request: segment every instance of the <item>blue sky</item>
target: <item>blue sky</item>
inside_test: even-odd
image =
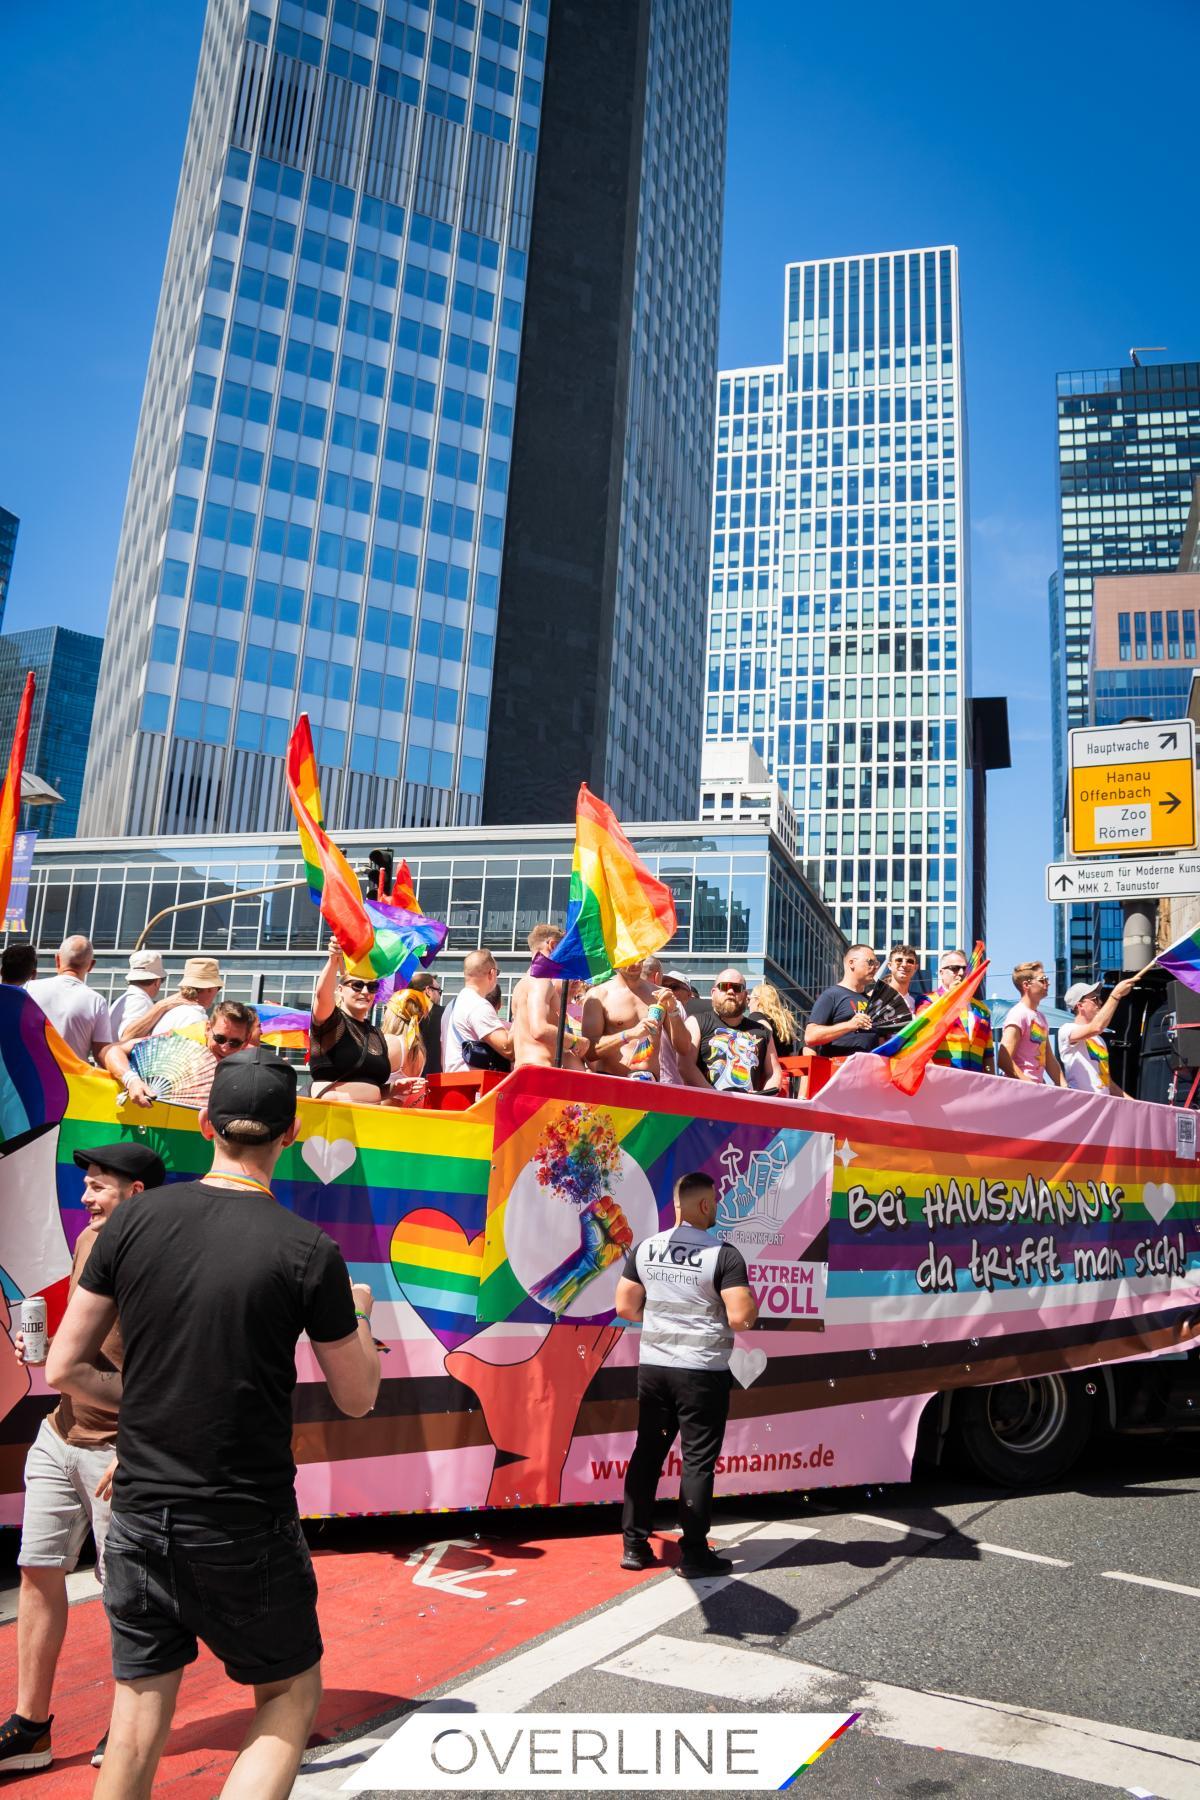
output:
[[[1016,767],[992,778],[989,947],[998,969],[1052,950],[1050,914],[1040,895],[1050,840],[1047,578],[1054,565],[1054,372],[1117,364],[1133,344],[1165,344],[1174,360],[1200,357],[1194,146],[1182,70],[1194,62],[1200,28],[1193,0],[1146,0],[1136,15],[1108,0],[1019,1],[999,11],[934,1],[914,11],[864,0],[851,9],[799,5],[799,0],[735,0],[721,344],[722,363],[762,362],[779,356],[785,260],[955,242],[961,253],[970,435],[975,691],[1009,695]],[[5,404],[0,440],[0,501],[22,517],[7,626],[57,622],[98,631],[104,620],[203,17],[203,0],[126,0],[100,9],[90,0],[63,0],[53,8],[10,7],[5,20],[6,106],[0,114],[0,165],[21,175],[6,182],[0,338]]]

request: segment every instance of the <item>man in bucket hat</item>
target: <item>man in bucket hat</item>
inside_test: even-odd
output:
[[[132,1022],[127,1017],[120,1039],[125,1046],[147,1035],[160,1035],[180,1030],[191,1025],[205,1022],[223,987],[224,977],[215,958],[194,955],[185,961],[178,990],[169,993]]]

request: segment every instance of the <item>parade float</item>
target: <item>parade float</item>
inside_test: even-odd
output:
[[[814,1101],[732,1096],[542,1068],[521,1068],[466,1110],[396,1109],[300,1100],[301,1133],[277,1166],[276,1198],[329,1232],[376,1299],[373,1326],[388,1352],[377,1406],[364,1420],[339,1416],[306,1344],[299,1349],[294,1433],[301,1511],[319,1516],[617,1500],[635,1425],[637,1333],[614,1318],[614,1296],[627,1245],[672,1220],[672,1186],[681,1173],[703,1168],[718,1186],[718,1232],[743,1251],[760,1307],[759,1326],[736,1341],[731,1417],[716,1485],[723,1495],[905,1480],[930,1397],[1053,1376],[1094,1391],[1108,1364],[1185,1348],[1200,1332],[1200,1195],[1191,1118],[1166,1108],[932,1068],[913,1097],[896,1087],[882,1058],[848,1059]],[[10,1333],[21,1296],[46,1293],[53,1325],[64,1301],[72,1245],[87,1222],[75,1149],[127,1135],[154,1146],[174,1180],[202,1174],[211,1157],[195,1105],[131,1106],[108,1075],[77,1060],[21,989],[0,988],[0,1326]],[[0,1356],[0,1523],[20,1521],[23,1455],[52,1399],[40,1375]]]

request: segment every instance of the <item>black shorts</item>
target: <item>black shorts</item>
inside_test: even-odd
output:
[[[298,1516],[264,1514],[261,1520],[233,1525],[191,1514],[183,1520],[170,1508],[151,1514],[113,1511],[108,1537],[103,1597],[111,1632],[114,1679],[126,1681],[172,1673],[197,1659],[199,1639],[224,1663],[229,1678],[244,1685],[268,1684],[297,1676],[320,1661],[323,1650],[316,1612],[317,1582]]]

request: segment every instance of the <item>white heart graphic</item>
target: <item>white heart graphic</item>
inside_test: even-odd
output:
[[[748,1388],[766,1368],[768,1357],[762,1349],[746,1350],[735,1348],[731,1353],[729,1366],[732,1374],[743,1388]]]
[[[322,1184],[330,1184],[342,1173],[349,1169],[356,1159],[357,1149],[352,1141],[345,1139],[329,1140],[322,1136],[315,1136],[305,1140],[301,1146],[301,1155],[303,1160]]]
[[[1170,1183],[1148,1183],[1143,1184],[1142,1197],[1146,1210],[1156,1223],[1160,1225],[1175,1204],[1178,1196]]]

